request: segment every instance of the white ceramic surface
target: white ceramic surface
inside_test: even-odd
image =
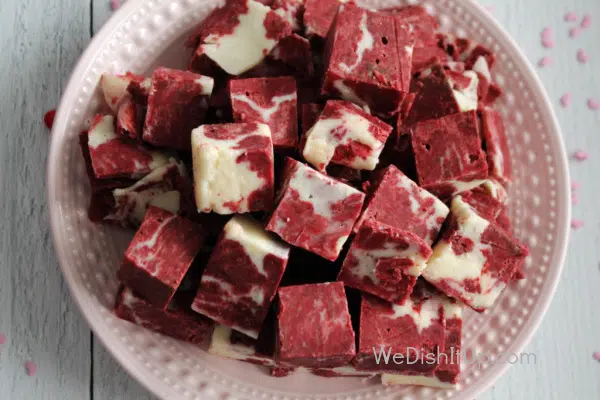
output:
[[[376,382],[357,379],[330,379],[297,374],[284,378],[270,378],[260,367],[210,356],[200,349],[144,330],[114,317],[111,310],[118,284],[115,274],[124,250],[131,236],[115,229],[91,224],[86,216],[89,189],[77,137],[102,102],[97,87],[102,72],[150,72],[157,64],[183,68],[188,56],[182,46],[183,38],[218,3],[208,0],[130,0],[96,36],[79,62],[64,93],[54,126],[48,165],[48,192],[54,241],[65,277],[74,296],[95,333],[129,372],[155,393],[163,398],[200,399],[341,399],[354,400],[374,398],[407,399],[439,399],[452,398],[471,399],[484,390],[510,365],[506,362],[467,366],[463,371],[459,388],[450,391],[416,387],[385,388]],[[478,40],[492,48],[499,55],[493,76],[506,93],[496,106],[506,117],[515,177],[511,190],[511,213],[516,233],[532,250],[526,266],[527,279],[508,288],[492,309],[483,314],[467,312],[463,337],[464,346],[477,354],[485,354],[495,359],[502,353],[519,353],[536,329],[550,301],[558,280],[565,255],[570,215],[569,184],[566,157],[557,122],[547,98],[534,72],[514,43],[483,9],[470,0],[430,0],[422,2],[432,13],[439,16],[443,29]],[[397,5],[398,1],[367,0],[364,4],[376,8]]]

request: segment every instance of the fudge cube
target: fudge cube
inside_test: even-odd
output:
[[[366,106],[375,114],[387,117],[396,114],[399,110],[403,98],[409,91],[411,76],[412,53],[414,44],[409,25],[398,25],[393,17],[366,10],[353,5],[341,5],[332,27],[327,46],[325,66],[326,70],[322,90],[322,94],[338,96],[361,106]]]
[[[440,64],[445,64],[449,61],[449,57],[444,50],[435,45],[427,47],[415,47],[412,59],[412,74],[419,74],[426,70]]]
[[[410,25],[413,27],[415,39],[415,48],[422,48],[435,45],[436,43],[436,32],[439,26],[437,19],[429,14],[424,7],[420,6],[410,5],[412,6],[395,7],[382,10],[379,12],[386,14],[394,15],[400,23]]]
[[[141,139],[144,120],[141,117],[142,112],[141,111],[132,97],[128,95],[123,98],[117,109],[116,128],[116,133],[120,136],[136,140]]]
[[[478,130],[476,111],[463,112],[465,113],[454,114],[437,119],[420,122],[411,127],[412,146],[414,153],[419,185],[441,198],[448,190],[448,186],[457,185],[461,182],[465,182],[487,178],[488,168],[485,154],[482,149],[481,141]]]
[[[354,363],[357,369],[384,372],[400,372],[411,375],[418,375],[432,373],[438,366],[437,359],[430,360],[430,355],[436,355],[445,349],[445,326],[443,306],[439,298],[431,294],[419,283],[415,288],[414,293],[401,305],[384,301],[367,294],[363,295],[361,306],[359,336],[359,346]]]
[[[134,82],[142,82],[145,78],[141,76],[128,72],[122,75],[108,74],[103,74],[101,78],[100,85],[106,102],[112,111],[116,113],[119,105],[122,99],[127,96],[129,85]]]
[[[147,113],[143,133],[143,140],[156,146],[172,148],[180,150],[189,150],[191,146],[190,132],[203,123],[208,107],[208,99],[212,92],[214,84],[213,78],[186,71],[182,71],[165,68],[159,68],[152,74],[152,84],[149,92]]]
[[[384,224],[373,219],[367,219],[362,224],[353,240],[338,277],[346,285],[394,303],[402,303],[411,295],[412,291],[432,252],[431,247],[415,234]]]
[[[217,325],[214,329],[210,345],[208,352],[213,355],[247,362],[258,365],[269,367],[273,367],[282,366],[277,363],[272,355],[264,354],[259,347],[256,339],[251,338],[228,327],[223,325]]]
[[[139,178],[168,163],[168,158],[158,151],[153,151],[136,142],[125,140],[116,134],[114,117],[109,115],[96,115],[88,134],[88,141],[89,151],[95,176],[99,179],[103,179],[120,177]]]
[[[275,46],[280,39],[291,34],[291,28],[288,22],[269,7],[253,0],[228,0],[223,7],[215,9],[202,23],[197,30],[188,40],[188,47],[197,48],[195,56],[201,63],[205,61],[216,65],[222,70],[231,75],[239,75],[258,65]]]
[[[304,12],[304,0],[274,0],[270,7],[285,20],[287,21],[291,28],[295,32],[299,32],[303,31],[302,20],[302,16]]]
[[[482,125],[482,135],[484,144],[487,154],[487,159],[489,170],[489,175],[495,178],[502,183],[506,184],[510,182],[512,178],[512,170],[510,160],[510,154],[505,130],[503,120],[501,114],[494,110],[486,107],[481,111]]]
[[[320,115],[324,108],[324,105],[316,103],[307,103],[302,105],[301,110],[301,117],[302,141],[300,147],[304,148],[304,142],[306,138],[306,134],[314,125],[317,121]]]
[[[460,195],[452,200],[450,216],[438,242],[433,248],[433,253],[422,275],[428,281],[448,296],[458,299],[478,312],[482,312],[491,307],[515,272],[524,262],[529,251],[521,243],[497,225],[480,216]]]
[[[292,34],[281,39],[269,55],[269,59],[277,61],[281,63],[292,71],[293,75],[299,78],[308,79],[314,76],[315,68],[311,48],[312,48],[309,40],[297,34]]]
[[[170,212],[185,215],[191,214],[194,209],[191,199],[192,185],[187,175],[183,164],[171,159],[169,164],[156,169],[132,185],[125,187],[118,187],[110,192],[110,200],[102,219],[126,227],[138,227],[142,222],[149,206],[157,207]]]
[[[291,77],[279,77],[277,78],[256,78],[230,81],[230,94],[235,122],[255,122],[269,125],[274,148],[292,148],[298,145],[297,101],[296,80]]]
[[[505,205],[489,194],[482,186],[460,194],[460,198],[472,208],[477,213],[482,217],[492,222],[496,221],[500,215],[505,209]]]
[[[245,217],[236,216],[225,225],[223,232],[216,245],[205,269],[192,309],[222,324],[257,339],[259,332],[284,272],[289,256],[289,247],[269,235],[259,223]]]
[[[439,364],[435,371],[422,374],[397,374],[385,373],[381,375],[382,382],[385,386],[400,385],[414,385],[425,386],[448,389],[453,389],[457,383],[460,370],[462,323],[462,307],[449,299],[446,298],[441,300],[443,305],[445,321],[445,347],[438,356]]]
[[[287,157],[284,173],[285,180],[280,191],[278,204],[270,218],[267,229],[277,234],[285,241],[295,246],[300,247],[332,261],[337,258],[352,229],[353,225],[359,215],[364,199],[364,194],[349,186],[324,175],[293,159]]]
[[[152,305],[165,309],[171,300],[196,255],[203,246],[205,236],[198,225],[161,208],[150,206],[140,227],[125,253],[118,275],[121,282],[132,289]]]
[[[128,93],[130,94],[135,103],[141,106],[147,107],[148,99],[152,85],[152,78],[146,78],[142,80],[132,80],[129,84],[127,88]]]
[[[326,38],[339,7],[341,4],[347,2],[344,0],[304,0],[304,6],[303,21],[307,35],[313,37],[317,37],[322,39]]]
[[[212,321],[204,317],[190,311],[182,307],[174,301],[170,303],[166,310],[151,304],[138,296],[130,289],[124,286],[118,292],[114,313],[120,318],[141,326],[145,328],[179,340],[191,343],[197,345],[201,345],[208,336],[210,335],[214,325]]]
[[[320,171],[325,171],[327,166],[331,163],[343,165],[352,168],[362,170],[374,170],[379,161],[379,157],[389,135],[392,131],[392,127],[367,113],[354,104],[343,101],[329,100],[315,124],[306,133],[306,137],[304,141],[303,156],[308,162]]]
[[[482,190],[484,191],[502,204],[506,205],[508,201],[508,194],[505,187],[493,177],[489,177],[488,179],[484,180],[477,190]]]
[[[243,213],[247,212],[269,210],[274,201],[274,157],[270,130],[267,124],[249,123],[203,125],[192,132],[192,150],[197,211],[207,213],[212,211],[221,214]]]
[[[352,327],[343,283],[339,282],[284,287],[279,290],[278,331],[278,353],[281,360],[299,366],[314,368],[331,368],[344,365],[353,359],[356,353],[355,344],[355,336]]]
[[[436,239],[449,212],[448,207],[433,195],[420,187],[395,167],[391,165],[379,173],[371,187],[364,211],[355,226],[355,233],[366,219],[373,219],[377,221],[414,234],[424,240],[426,244],[431,245]]]

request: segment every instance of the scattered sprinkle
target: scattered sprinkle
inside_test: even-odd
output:
[[[0,333],[0,345],[4,345],[5,344],[7,340],[5,335],[2,333]]]
[[[121,5],[119,0],[110,0],[110,6],[113,11],[117,10]]]
[[[581,186],[579,182],[573,181],[571,184],[571,190],[574,191],[580,188]]]
[[[27,361],[25,364],[25,367],[27,375],[31,377],[37,374],[37,365],[31,361]]]
[[[547,48],[551,48],[554,47],[554,41],[552,35],[552,30],[548,27],[547,27],[543,29],[541,33],[542,45]]]
[[[588,108],[592,110],[599,110],[600,108],[600,102],[595,99],[591,98],[589,98],[587,102]]]
[[[570,38],[577,38],[581,32],[581,28],[579,27],[574,27],[569,30],[569,34]]]
[[[49,129],[52,129],[56,113],[56,110],[53,109],[45,113],[44,118],[44,122],[45,126]]]
[[[579,49],[577,53],[577,60],[581,63],[585,63],[589,60],[589,56],[588,55],[583,49]]]
[[[600,352],[597,352],[593,353],[593,358],[598,361],[600,361]]]
[[[571,227],[574,229],[578,229],[584,226],[584,221],[575,219],[571,221]]]
[[[541,67],[545,67],[551,65],[553,61],[551,57],[546,56],[541,59],[540,60],[538,64]]]
[[[572,100],[572,94],[570,93],[565,93],[560,99],[561,105],[565,108],[566,108],[571,104]]]
[[[577,21],[578,17],[577,17],[576,13],[572,12],[569,12],[565,14],[564,19],[567,22],[573,22]]]
[[[588,159],[589,158],[589,154],[587,152],[580,150],[578,151],[576,151],[573,156],[576,160],[580,161],[584,161]]]
[[[584,29],[589,28],[591,24],[591,16],[588,14],[586,14],[582,19],[580,26]]]

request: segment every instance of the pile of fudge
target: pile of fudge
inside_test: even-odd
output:
[[[507,208],[507,190],[512,173],[503,119],[492,107],[502,93],[491,77],[496,55],[480,43],[438,32],[438,21],[421,7],[411,6],[375,11],[337,0],[231,0],[213,11],[190,36],[186,44],[193,52],[187,70],[157,68],[151,76],[103,74],[100,85],[107,105],[79,138],[91,186],[90,220],[137,231],[125,253],[117,275],[122,284],[114,310],[119,317],[146,328],[199,346],[208,343],[208,353],[265,366],[272,376],[286,376],[299,370],[323,376],[378,377],[384,383],[453,387],[459,380],[463,307],[483,312],[491,307],[508,284],[524,277],[522,268],[529,251],[513,235]]]

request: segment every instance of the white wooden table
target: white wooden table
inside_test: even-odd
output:
[[[108,0],[0,0],[0,192],[0,333],[6,334],[7,342],[0,346],[0,400],[71,399],[149,399],[154,397],[127,375],[96,340],[72,300],[59,269],[49,233],[45,188],[45,164],[49,137],[41,122],[44,112],[56,106],[71,69],[93,34],[111,14]],[[541,327],[525,351],[536,353],[537,365],[514,365],[481,399],[567,399],[600,400],[600,363],[592,358],[592,353],[600,350],[600,206],[595,196],[600,196],[600,111],[590,111],[585,104],[586,98],[594,96],[600,99],[600,2],[596,0],[480,0],[493,8],[493,13],[516,39],[534,63],[547,54],[555,63],[539,72],[556,107],[569,152],[586,149],[592,157],[584,163],[572,162],[571,176],[583,186],[578,190],[580,201],[574,208],[574,217],[584,220],[587,225],[572,234],[569,254],[560,285]],[[575,40],[569,38],[567,24],[562,20],[566,11],[592,14],[592,27]],[[551,25],[556,35],[556,47],[550,50],[540,47],[540,30]],[[585,65],[577,63],[575,55],[578,48],[586,49],[591,60]],[[573,104],[565,110],[557,99],[567,91],[573,94]],[[26,376],[24,365],[29,359],[38,365],[37,375]]]

